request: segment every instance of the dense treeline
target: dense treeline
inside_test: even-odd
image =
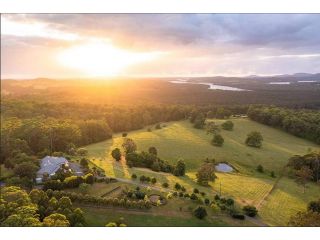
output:
[[[50,102],[42,103],[30,101],[8,100],[4,100],[1,105],[2,116],[1,133],[1,156],[0,163],[4,163],[6,159],[14,157],[17,153],[21,152],[30,155],[44,156],[56,152],[67,152],[80,146],[108,139],[112,136],[112,132],[126,131],[140,129],[147,125],[161,122],[185,119],[200,114],[210,117],[218,117],[223,118],[231,115],[246,112],[247,106],[234,106],[226,107],[206,106],[200,107],[177,105],[145,105],[115,106],[99,104],[67,103],[54,103]]]
[[[206,78],[200,78],[190,79],[191,81],[210,82],[217,84],[253,90],[251,91],[221,91],[209,90],[208,86],[192,84],[176,84],[168,82],[174,79],[103,79],[96,81],[92,79],[55,80],[51,79],[37,79],[25,81],[9,80],[1,80],[2,94],[5,98],[30,100],[31,99],[39,101],[72,102],[118,104],[129,104],[136,103],[143,104],[147,103],[160,104],[194,104],[198,105],[207,104],[223,105],[238,104],[273,104],[290,107],[319,108],[320,104],[319,91],[320,85],[316,83],[301,84],[277,85],[265,84],[271,81],[284,81],[282,77],[274,77],[267,79],[213,77]],[[297,81],[297,77],[288,81]],[[307,80],[304,76],[299,80]]]
[[[248,111],[248,115],[251,119],[264,124],[275,127],[279,127],[287,132],[299,137],[301,137],[312,141],[320,145],[320,111],[290,109],[282,108],[271,106],[272,107],[262,106],[251,106]]]
[[[73,226],[85,226],[86,224],[83,212],[80,208],[74,208],[70,198],[62,195],[57,198],[57,194],[53,194],[53,190],[44,192],[43,190],[34,189],[29,193],[19,187],[11,186],[9,187],[5,187],[1,189],[0,204],[0,226],[13,227],[41,226],[52,227],[58,226],[62,227]]]
[[[100,120],[79,121],[63,120],[52,118],[45,118],[39,117],[24,119],[13,117],[11,118],[3,119],[1,126],[1,162],[3,163],[7,158],[12,158],[17,154],[21,152],[30,155],[37,155],[41,157],[54,152],[68,152],[69,150],[81,145],[104,140],[110,138],[112,134],[110,127],[104,122]]]

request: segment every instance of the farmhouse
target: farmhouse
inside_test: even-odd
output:
[[[75,163],[69,163],[67,159],[63,157],[59,157],[47,156],[42,159],[41,160],[41,164],[40,169],[37,173],[36,183],[41,183],[43,179],[44,175],[46,175],[49,177],[53,176],[60,168],[63,165],[67,167],[69,167],[69,171],[73,170],[74,174],[74,175],[79,176],[83,175],[83,173],[79,165]]]

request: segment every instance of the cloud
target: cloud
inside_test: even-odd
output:
[[[320,14],[6,14],[2,17],[12,24],[16,24],[16,28],[22,30],[15,34],[9,32],[13,29],[3,31],[2,41],[5,48],[13,49],[18,45],[22,55],[24,51],[30,54],[31,50],[23,49],[29,46],[36,48],[66,48],[73,42],[84,42],[88,39],[93,38],[110,41],[114,46],[131,51],[144,52],[164,51],[170,54],[160,59],[128,70],[128,74],[132,73],[141,74],[154,72],[155,74],[186,73],[195,72],[199,73],[204,72],[212,74],[248,73],[261,74],[304,72],[319,72],[320,34]],[[10,64],[14,64],[14,60],[7,51],[5,57]],[[296,67],[290,68],[290,63]],[[30,28],[30,32],[25,30]]]

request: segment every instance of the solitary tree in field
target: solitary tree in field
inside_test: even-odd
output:
[[[215,134],[211,142],[213,144],[211,145],[218,146],[219,146],[219,147],[223,145],[224,141],[223,137],[219,134]]]
[[[248,134],[246,139],[245,141],[246,145],[253,147],[260,148],[262,145],[263,138],[260,132],[254,131]]]
[[[228,120],[229,121],[226,121],[221,125],[224,130],[228,130],[229,131],[233,130],[234,125],[232,121]]]
[[[215,173],[215,164],[212,162],[205,162],[199,169],[196,175],[197,179],[197,181],[199,184],[207,186],[209,182],[210,181],[214,181],[216,177]]]
[[[121,153],[119,148],[114,148],[116,149],[112,150],[111,154],[113,158],[117,161],[120,161],[121,157]]]
[[[264,171],[264,170],[263,166],[259,164],[257,167],[257,171],[261,173],[265,172]]]
[[[303,186],[303,191],[305,194],[306,183],[309,182],[307,181],[312,179],[312,175],[313,173],[311,169],[309,167],[303,166],[301,169],[296,171],[296,175],[297,177],[296,182],[301,185]]]
[[[132,139],[128,138],[127,137],[124,141],[124,144],[123,142],[122,146],[124,149],[126,154],[128,154],[136,151],[137,149],[137,147],[135,143]]]

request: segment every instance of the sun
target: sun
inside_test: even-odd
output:
[[[78,45],[76,45],[64,50],[58,54],[57,58],[60,63],[66,67],[70,68],[75,69],[84,73],[91,76],[113,76],[118,75],[127,67],[136,64],[152,60],[158,57],[162,53],[158,52],[133,52],[124,50],[113,46],[111,43],[102,41],[90,41],[90,42]]]

